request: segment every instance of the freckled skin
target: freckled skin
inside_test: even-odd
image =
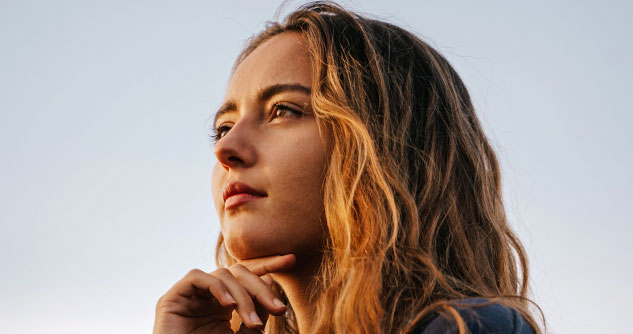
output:
[[[300,84],[310,89],[312,80],[310,57],[306,43],[301,34],[286,32],[269,39],[252,52],[236,69],[230,81],[224,101],[236,101],[237,111],[222,116],[215,125],[228,124],[232,128],[216,143],[215,152],[218,160],[212,172],[211,187],[227,250],[231,256],[241,260],[277,254],[292,254],[309,256],[318,252],[322,247],[325,225],[323,201],[323,184],[330,141],[328,135],[321,136],[315,119],[310,109],[310,96],[299,92],[284,92],[262,102],[256,98],[259,90],[274,84]],[[230,181],[239,181],[266,193],[267,197],[248,202],[230,210],[225,210],[222,196],[223,186]],[[286,103],[305,113],[301,118],[292,113],[270,120],[269,115],[274,103],[280,101]]]

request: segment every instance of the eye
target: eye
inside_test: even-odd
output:
[[[216,142],[225,136],[231,128],[231,127],[225,125],[221,125],[217,127],[216,127],[213,134],[211,134],[211,138],[214,143]]]
[[[270,117],[271,120],[275,118],[281,118],[291,116],[298,116],[298,117],[302,116],[302,113],[282,103],[277,103],[273,105],[273,106]]]

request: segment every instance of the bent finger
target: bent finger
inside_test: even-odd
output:
[[[221,279],[226,286],[229,292],[237,302],[236,306],[236,310],[240,317],[247,326],[252,329],[259,329],[263,328],[264,323],[257,314],[256,307],[250,294],[240,281],[237,280],[229,270],[225,268],[221,268],[212,273],[212,274]]]
[[[265,275],[260,277],[266,284],[272,288],[273,284],[273,278],[269,275]]]
[[[240,261],[238,262],[245,267],[254,274],[258,276],[262,276],[266,274],[287,270],[293,267],[296,261],[295,255],[291,254],[287,254],[285,255],[280,255],[257,258]]]
[[[236,301],[232,298],[226,285],[218,278],[204,272],[198,269],[194,269],[190,271],[167,292],[165,296],[174,295],[188,297],[199,295],[212,295],[219,303],[222,307],[230,307],[236,304]]]
[[[229,268],[235,278],[236,277],[248,292],[252,296],[256,299],[258,303],[265,307],[268,312],[277,315],[283,314],[286,310],[286,306],[277,297],[270,284],[269,284],[261,278],[250,271],[247,268],[240,264],[235,264]]]
[[[260,328],[250,328],[245,324],[244,323],[240,324],[240,325],[239,329],[236,334],[263,334],[265,329],[266,324],[269,317],[269,313],[261,306],[256,306],[256,311],[263,323],[263,326]]]

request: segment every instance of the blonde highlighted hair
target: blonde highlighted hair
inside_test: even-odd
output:
[[[320,127],[325,127],[332,136],[332,152],[324,185],[324,199],[328,238],[315,286],[317,305],[311,333],[408,333],[417,322],[432,314],[443,314],[453,319],[460,333],[467,333],[467,327],[456,309],[458,299],[481,297],[516,309],[537,333],[541,331],[529,308],[528,289],[528,261],[520,241],[509,227],[502,202],[499,164],[478,120],[464,84],[445,58],[416,36],[392,24],[360,16],[330,2],[311,2],[290,13],[282,23],[270,23],[264,31],[251,39],[237,61],[236,66],[264,41],[284,32],[300,32],[308,42],[313,64],[312,107]],[[267,324],[267,333],[287,333],[298,332],[291,306],[286,316],[272,317]],[[223,239],[220,234],[216,255],[218,267],[227,266],[235,262],[223,248]]]

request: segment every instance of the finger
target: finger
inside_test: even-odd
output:
[[[293,267],[295,263],[296,259],[293,254],[282,255],[265,257],[250,259],[241,261],[238,263],[244,266],[253,273],[258,276],[262,276],[266,274],[273,273],[280,271],[287,270]]]
[[[224,307],[230,307],[235,306],[236,302],[229,292],[226,285],[218,278],[204,272],[198,269],[194,269],[190,271],[167,292],[165,296],[174,295],[185,297],[189,297],[199,295],[211,295]]]
[[[251,296],[252,296],[256,299],[258,303],[265,307],[268,312],[277,315],[281,315],[286,311],[286,307],[276,296],[270,285],[268,284],[241,264],[235,264],[229,268],[234,277],[241,283]]]
[[[266,284],[272,288],[273,284],[273,278],[269,275],[265,275],[260,277]]]
[[[249,328],[243,323],[242,323],[239,328],[239,330],[235,333],[238,334],[262,334],[264,333],[264,329],[253,329]]]
[[[211,273],[222,280],[229,292],[234,298],[237,301],[236,310],[242,320],[249,328],[256,329],[263,328],[264,323],[257,314],[254,302],[251,296],[240,281],[239,281],[233,276],[232,272],[225,268],[221,268]]]
[[[248,327],[243,323],[240,326],[238,332],[237,330],[237,334],[260,334],[264,333],[265,326],[269,317],[269,313],[266,311],[264,307],[260,306],[256,306],[256,311],[258,315],[262,320],[264,325],[262,328],[253,329]]]

